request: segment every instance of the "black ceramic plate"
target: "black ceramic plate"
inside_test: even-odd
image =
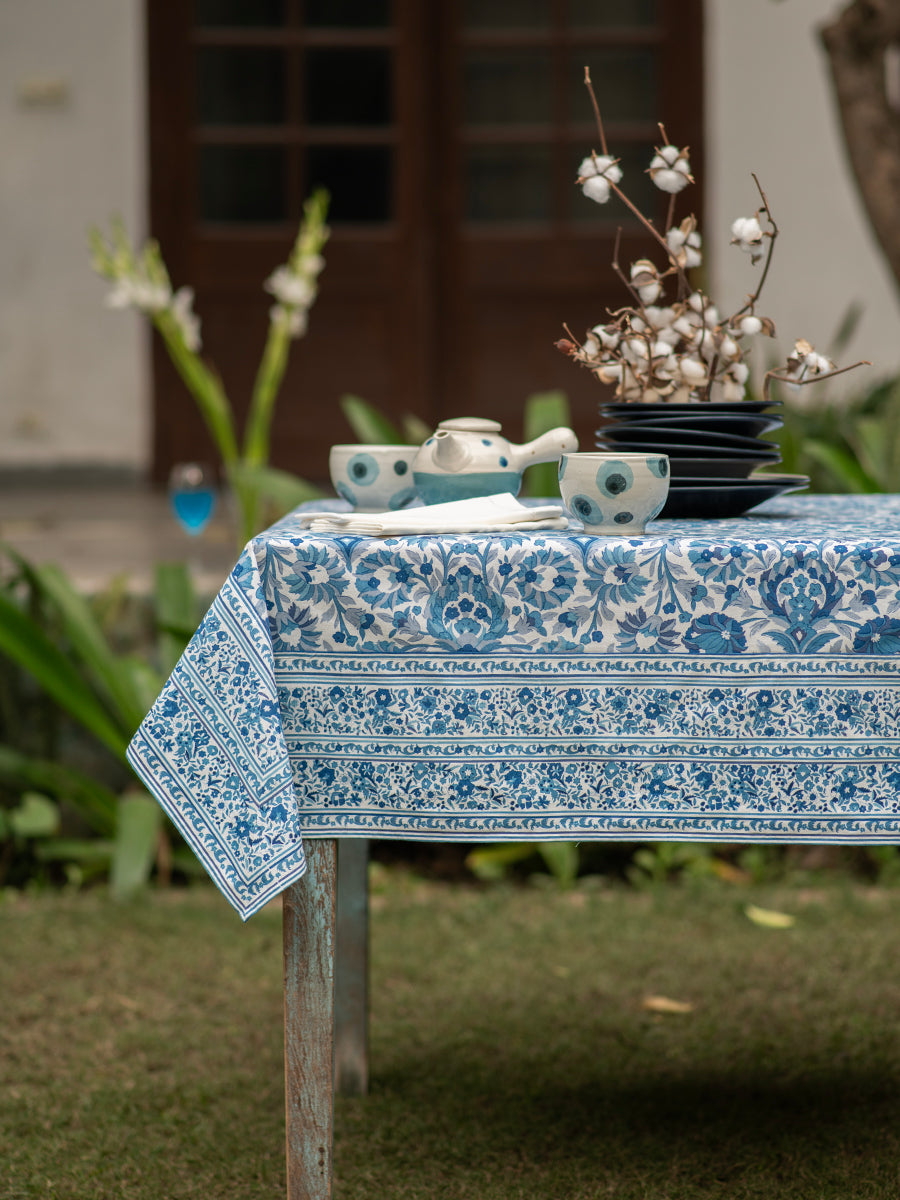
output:
[[[802,475],[792,475],[780,473],[754,475],[747,478],[735,478],[727,476],[693,476],[673,478],[670,481],[670,489],[682,490],[686,488],[707,488],[714,489],[752,487],[769,483],[784,484],[805,487],[810,483],[809,477]]]
[[[749,415],[705,413],[699,414],[639,416],[617,416],[609,428],[642,428],[650,425],[670,429],[710,431],[749,437],[757,437],[763,433],[781,427],[784,418],[775,414]]]
[[[670,479],[701,476],[725,477],[738,479],[747,477],[758,467],[770,466],[781,461],[779,456],[775,458],[767,457],[760,458],[702,457],[688,457],[674,456],[669,454]]]
[[[740,480],[741,486],[724,486],[720,488],[698,487],[679,487],[670,491],[665,506],[660,514],[660,518],[704,519],[715,518],[725,519],[739,516],[767,500],[791,491],[801,490],[809,482],[796,482],[797,476],[784,477],[794,482],[778,482],[778,477],[774,476],[769,480]]]
[[[618,416],[629,416],[641,414],[654,415],[664,415],[712,413],[761,413],[767,409],[781,406],[782,401],[742,401],[728,402],[717,402],[669,403],[663,402],[641,403],[618,402],[602,403],[598,409],[603,415]]]
[[[698,429],[683,429],[653,424],[619,425],[615,424],[596,431],[597,436],[616,444],[627,443],[641,445],[650,443],[657,444],[665,441],[674,446],[706,446],[713,452],[725,447],[742,452],[755,453],[758,448],[764,451],[775,448],[774,443],[765,442],[753,437],[743,437],[730,434]]]
[[[679,457],[686,458],[726,461],[730,459],[739,459],[747,461],[751,454],[756,465],[780,461],[780,452],[777,447],[767,448],[771,444],[748,438],[746,447],[714,446],[695,443],[678,445]],[[661,439],[654,442],[615,442],[606,440],[604,431],[604,439],[598,438],[596,442],[597,450],[606,453],[645,453],[666,454],[672,459],[671,451],[674,447],[671,441]]]

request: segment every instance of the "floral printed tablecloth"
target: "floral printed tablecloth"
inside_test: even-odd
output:
[[[656,521],[642,538],[596,538],[577,531],[366,538],[308,533],[290,516],[248,545],[130,747],[131,762],[185,835],[217,884],[245,919],[305,871],[302,836],[396,837],[426,840],[623,839],[900,842],[900,496],[803,497],[773,500],[743,518],[719,521]]]

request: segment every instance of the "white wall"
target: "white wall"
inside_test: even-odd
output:
[[[102,463],[143,467],[149,458],[147,335],[136,317],[103,308],[104,285],[90,270],[85,233],[91,224],[107,225],[110,214],[121,213],[131,231],[144,231],[146,182],[144,61],[141,0],[0,0],[0,465]]]
[[[798,337],[805,337],[823,352],[852,301],[864,304],[862,322],[842,361],[867,358],[875,364],[827,385],[837,392],[858,389],[900,369],[900,305],[894,283],[869,226],[845,156],[826,56],[815,31],[845,5],[823,0],[752,0],[706,0],[707,71],[707,157],[705,243],[712,274],[712,292],[721,309],[733,310],[753,288],[758,271],[736,247],[728,247],[732,219],[753,214],[759,202],[751,171],[759,176],[780,231],[773,264],[757,311],[776,320],[780,349],[787,351]],[[811,400],[814,387],[802,391]]]

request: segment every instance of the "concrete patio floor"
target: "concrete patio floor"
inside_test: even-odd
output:
[[[140,593],[151,590],[155,563],[162,561],[184,561],[190,565],[199,592],[214,595],[238,556],[233,530],[221,506],[201,535],[192,538],[179,527],[171,513],[165,492],[137,480],[118,478],[73,481],[51,475],[29,477],[24,471],[18,478],[0,479],[0,541],[11,545],[34,563],[54,562],[63,567],[82,592],[99,592],[118,576],[127,575],[131,590]]]

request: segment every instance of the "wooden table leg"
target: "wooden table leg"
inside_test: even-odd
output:
[[[354,838],[338,840],[337,907],[335,975],[335,1086],[338,1093],[345,1095],[365,1095],[368,1084],[368,841]]]
[[[285,890],[283,907],[287,1200],[331,1200],[332,1186],[334,1103],[334,970],[336,874],[336,844],[334,839],[303,839],[309,868],[304,876]]]

